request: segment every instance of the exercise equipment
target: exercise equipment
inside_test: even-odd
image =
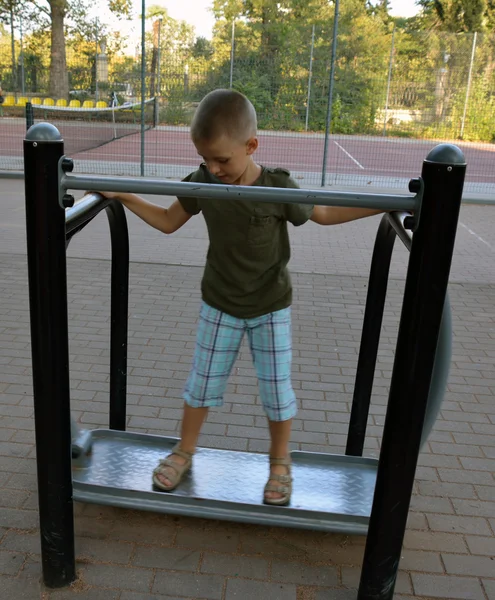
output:
[[[410,181],[410,194],[396,195],[197,184],[140,178],[109,178],[71,175],[72,161],[63,155],[63,141],[56,127],[40,123],[29,129],[24,144],[29,277],[40,516],[44,581],[53,588],[69,584],[75,577],[74,552],[73,499],[162,512],[266,524],[368,534],[358,600],[392,599],[420,445],[433,425],[444,392],[450,359],[450,314],[446,295],[466,166],[459,148],[443,143],[432,150],[424,161],[421,178]],[[288,508],[262,505],[262,489],[267,476],[267,458],[257,454],[200,448],[190,477],[172,494],[153,491],[150,474],[158,461],[171,450],[176,438],[137,434],[125,431],[125,393],[127,358],[128,235],[122,206],[92,193],[76,205],[68,191],[91,189],[184,196],[236,198],[343,206],[372,207],[400,212],[385,215],[380,225],[374,249],[346,453],[341,456],[294,451],[294,493]],[[108,430],[80,431],[70,417],[66,261],[66,248],[71,238],[104,208],[109,216],[112,245],[112,284],[110,382],[110,425]],[[379,461],[362,456],[391,255],[396,236],[410,249],[410,254],[392,378]]]

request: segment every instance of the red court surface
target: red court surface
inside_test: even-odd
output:
[[[354,175],[362,181],[362,177],[395,179],[413,177],[419,174],[422,162],[430,149],[441,142],[437,140],[416,140],[397,138],[334,135],[329,138],[327,160],[327,174],[337,173],[348,176],[351,181]],[[324,136],[320,134],[259,132],[260,146],[257,154],[259,161],[266,165],[281,166],[295,172],[321,174],[324,148]],[[101,138],[102,130],[108,129],[111,136],[109,124],[78,123],[60,123],[59,127],[66,141],[66,151],[77,159],[104,162],[138,163],[141,155],[141,136],[138,132],[87,151],[78,153],[74,150],[81,145],[88,146],[96,138]],[[195,165],[201,160],[190,140],[187,128],[161,128],[145,132],[145,164],[176,166],[178,175],[181,166],[188,167]],[[485,184],[495,184],[495,145],[454,141],[463,150],[468,164],[467,181],[477,185],[482,192]],[[0,154],[11,156],[21,156],[25,128],[21,119],[5,119],[0,119]]]

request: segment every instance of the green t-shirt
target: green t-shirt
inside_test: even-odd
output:
[[[208,229],[209,247],[201,286],[203,299],[208,305],[237,318],[253,318],[289,307],[292,301],[292,285],[287,267],[290,257],[290,248],[287,221],[296,226],[304,224],[312,214],[313,206],[281,203],[268,203],[238,199],[190,198],[178,197],[185,211],[192,215],[202,212]],[[299,188],[287,170],[263,167],[260,176],[252,185],[257,186],[285,188]],[[222,184],[223,182],[211,174],[203,163],[199,169],[186,177],[183,181]]]

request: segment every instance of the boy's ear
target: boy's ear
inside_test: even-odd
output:
[[[251,155],[257,150],[258,146],[258,140],[256,137],[252,137],[247,141],[246,146],[246,153],[247,155]]]

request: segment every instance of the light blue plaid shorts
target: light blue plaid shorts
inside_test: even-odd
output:
[[[291,380],[292,345],[291,314],[291,307],[252,319],[240,319],[217,310],[203,302],[201,306],[193,364],[187,380],[184,392],[184,399],[190,407],[210,407],[222,405],[227,382],[239,352],[242,340],[246,331],[259,385],[260,398],[269,421],[283,421],[293,418],[297,411],[296,399]]]

